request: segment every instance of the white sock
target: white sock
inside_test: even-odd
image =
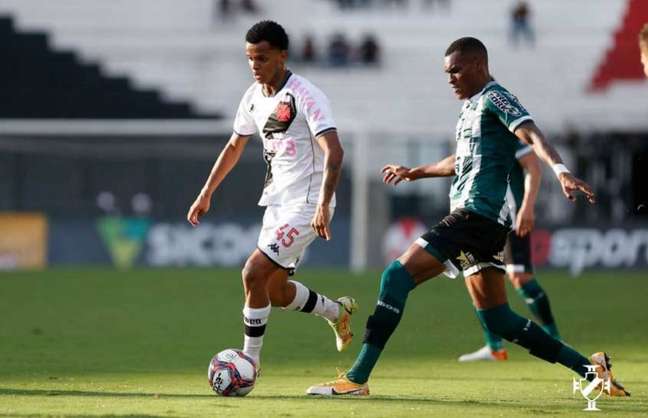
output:
[[[324,295],[319,294],[308,288],[299,282],[290,280],[296,287],[295,299],[283,309],[294,310],[314,314],[325,318],[331,321],[336,321],[339,315],[339,303],[332,300]]]
[[[251,308],[246,305],[243,310],[244,322],[244,343],[243,352],[253,358],[257,364],[259,363],[261,350],[266,326],[271,309],[270,303],[268,306],[261,308]]]

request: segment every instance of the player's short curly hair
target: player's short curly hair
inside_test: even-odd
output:
[[[282,26],[275,22],[270,20],[263,20],[253,25],[248,31],[246,35],[246,42],[253,44],[257,44],[266,40],[272,47],[282,50],[288,50],[289,44],[289,39],[287,34]]]
[[[640,45],[644,48],[648,48],[648,23],[646,23],[641,30],[639,34],[639,39]]]
[[[482,56],[487,62],[488,58],[487,50],[485,46],[479,39],[472,37],[462,37],[452,42],[448,47],[445,52],[445,56],[448,56],[455,52],[459,52],[461,54],[469,53],[476,54]]]

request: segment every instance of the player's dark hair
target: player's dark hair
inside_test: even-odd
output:
[[[266,40],[271,46],[280,50],[288,50],[289,42],[288,36],[282,26],[275,22],[270,20],[263,20],[253,25],[248,31],[246,35],[246,42],[253,44],[257,44]]]
[[[448,56],[455,52],[459,52],[461,54],[473,54],[481,56],[487,61],[488,59],[488,55],[487,50],[485,46],[481,41],[476,38],[472,37],[462,37],[452,42],[446,50],[445,56]]]

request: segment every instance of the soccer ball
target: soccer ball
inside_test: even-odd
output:
[[[220,352],[213,357],[209,365],[208,372],[208,380],[210,385],[215,393],[222,396],[245,396],[253,389],[255,384],[257,373],[256,365],[253,359],[239,350],[235,349],[227,349]]]

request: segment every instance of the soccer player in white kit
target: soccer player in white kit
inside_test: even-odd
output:
[[[209,210],[212,195],[226,176],[237,163],[250,137],[257,132],[262,138],[267,169],[263,192],[258,205],[266,207],[257,247],[248,258],[242,271],[245,299],[243,312],[245,333],[243,351],[259,363],[265,329],[272,306],[315,314],[326,319],[335,332],[338,352],[343,350],[351,343],[350,316],[357,308],[356,300],[347,296],[334,300],[317,293],[298,282],[288,279],[298,265],[306,247],[318,236],[327,240],[331,239],[329,224],[333,215],[335,204],[335,191],[342,168],[343,152],[327,97],[315,86],[304,78],[290,72],[286,67],[288,38],[283,28],[274,21],[261,21],[252,26],[246,36],[246,56],[255,81],[244,94],[235,117],[231,138],[218,157],[204,186],[188,212],[187,219],[194,226],[199,225],[199,218]]]

